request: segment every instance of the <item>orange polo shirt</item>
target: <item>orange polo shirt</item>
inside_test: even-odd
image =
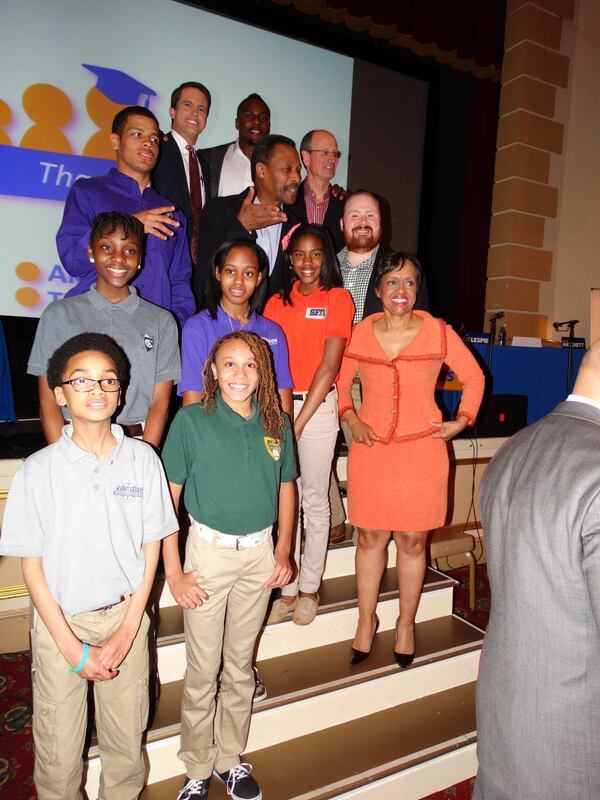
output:
[[[351,335],[354,306],[350,293],[342,288],[333,288],[328,291],[319,288],[306,297],[298,291],[298,282],[294,282],[291,293],[292,305],[285,305],[279,293],[270,298],[264,311],[264,316],[280,325],[287,339],[291,372],[294,392],[307,392],[323,356],[326,338],[332,337],[342,337],[349,341]]]

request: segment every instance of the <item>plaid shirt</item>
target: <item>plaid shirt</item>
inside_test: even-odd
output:
[[[345,246],[337,255],[343,280],[344,288],[349,291],[353,299],[355,306],[355,312],[353,324],[362,321],[366,296],[379,246],[377,246],[366,260],[354,266],[348,261],[348,250]]]
[[[304,184],[304,196],[306,209],[307,219],[309,223],[322,225],[327,211],[330,195],[330,191],[328,188],[325,198],[322,202],[317,201],[316,194],[309,185],[307,179]]]

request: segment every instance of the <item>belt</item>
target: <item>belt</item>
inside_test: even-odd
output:
[[[122,427],[127,436],[134,438],[143,435],[144,427],[141,423],[137,423],[132,425],[122,425]]]
[[[91,613],[99,611],[106,611],[122,603],[127,599],[125,596],[121,596],[119,600],[114,603],[110,604],[106,606],[95,609],[87,613]]]
[[[292,397],[294,401],[299,400],[305,400],[308,395],[308,392],[300,392],[296,393],[293,393]],[[334,391],[336,385],[332,385],[322,402],[325,402],[328,394]]]
[[[236,550],[259,547],[269,540],[272,532],[272,525],[260,531],[240,536],[237,536],[217,531],[203,524],[196,521],[190,517],[193,529],[198,536],[205,541],[222,547],[235,548]]]

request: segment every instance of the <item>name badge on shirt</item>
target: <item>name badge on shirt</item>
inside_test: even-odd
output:
[[[138,486],[129,481],[118,485],[113,491],[113,495],[121,498],[126,502],[133,502],[137,500],[142,500],[144,495],[144,491],[142,486]]]
[[[328,307],[322,308],[306,308],[305,318],[314,319],[324,319],[327,317]]]
[[[279,460],[281,456],[281,451],[280,440],[272,437],[265,436],[263,440],[268,453],[275,461]]]

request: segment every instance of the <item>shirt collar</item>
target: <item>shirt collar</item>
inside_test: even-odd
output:
[[[109,170],[108,176],[114,181],[119,184],[130,193],[136,193],[141,196],[142,192],[138,183],[135,179],[119,171],[117,168],[114,167]],[[149,182],[144,191],[151,187],[151,182]]]
[[[217,307],[217,321],[224,325],[226,325],[229,321],[233,326],[233,322],[235,321],[238,327],[233,327],[232,332],[237,330],[242,327],[237,320],[234,320],[225,311],[220,303]],[[247,324],[242,328],[248,331],[248,327],[253,320],[257,317],[257,312],[255,311],[250,314]]]
[[[96,460],[96,455],[85,450],[78,445],[72,440],[73,430],[73,425],[70,423],[62,427],[61,437],[58,441],[58,444],[66,458],[70,463],[75,463],[91,456]],[[133,455],[130,443],[125,438],[123,430],[120,425],[115,424],[111,424],[111,432],[117,441],[116,447],[106,460],[111,463],[117,459],[121,461],[133,461]]]
[[[292,285],[290,294],[295,304],[314,305],[315,301],[319,303],[322,297],[326,292],[321,285],[309,295],[304,295],[299,292],[299,281],[296,279]]]
[[[250,159],[245,155],[241,148],[239,144],[239,139],[233,143],[233,156],[237,158],[241,158],[244,162],[249,163]]]
[[[89,294],[89,298],[92,305],[97,309],[105,309],[108,307],[114,307],[131,314],[135,312],[139,305],[139,297],[135,287],[129,285],[129,296],[118,303],[113,303],[97,291],[95,282],[90,287]]]
[[[340,267],[350,269],[363,269],[368,267],[372,267],[376,259],[378,251],[380,245],[377,245],[373,251],[365,260],[354,266],[348,261],[348,249],[346,246],[340,250],[337,257],[340,263]]]
[[[589,397],[575,394],[571,394],[566,398],[567,402],[577,402],[585,404],[593,407],[600,410],[600,402],[598,402]]]
[[[219,390],[216,397],[217,403],[217,413],[220,418],[228,424],[236,428],[240,428],[245,425],[250,424],[256,424],[256,420],[260,421],[261,417],[260,413],[256,413],[258,410],[255,406],[256,401],[253,397],[252,402],[254,409],[255,407],[255,412],[251,418],[246,419],[229,407],[222,398]]]
[[[331,192],[331,184],[329,184],[323,200],[319,201],[316,194],[309,183],[307,178],[304,182],[304,195],[310,199],[314,203],[319,205],[328,202]]]
[[[174,140],[177,144],[182,154],[187,156],[189,152],[187,149],[188,143],[179,133],[172,129],[171,130],[171,134]],[[194,152],[196,147],[192,146]]]

